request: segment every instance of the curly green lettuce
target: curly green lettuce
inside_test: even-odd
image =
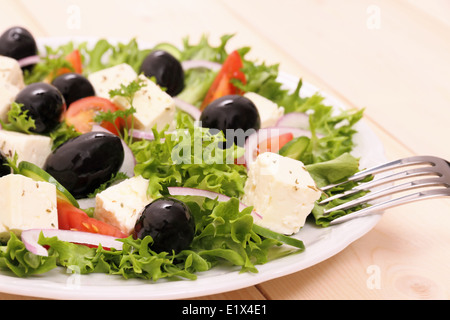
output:
[[[258,272],[257,266],[285,255],[298,253],[304,250],[303,243],[298,240],[286,239],[287,237],[257,226],[253,222],[252,207],[240,211],[238,199],[232,198],[226,202],[191,196],[178,197],[188,205],[196,223],[196,232],[190,247],[178,253],[162,252],[158,253],[151,250],[152,239],[149,235],[143,239],[135,239],[131,236],[127,238],[118,240],[123,242],[122,250],[89,247],[60,240],[56,237],[46,237],[41,234],[38,240],[39,244],[48,247],[48,257],[38,256],[28,251],[20,240],[13,233],[5,246],[0,246],[0,268],[10,270],[20,277],[30,276],[47,272],[59,266],[80,274],[101,273],[121,276],[126,279],[138,278],[156,281],[163,278],[174,279],[197,279],[197,273],[206,271],[219,264],[235,267],[242,272]],[[281,246],[284,242],[289,246]]]
[[[243,153],[236,147],[224,150],[219,146],[226,140],[222,134],[213,135],[207,129],[196,126],[189,116],[180,112],[177,117],[177,130],[173,133],[166,132],[167,128],[161,131],[153,130],[155,136],[154,140],[144,140],[133,143],[131,147],[136,159],[135,174],[140,175],[149,180],[149,194],[155,198],[167,193],[167,187],[176,186],[196,188],[212,191],[230,196],[239,198],[242,194],[247,175],[245,167],[234,164],[234,158]]]

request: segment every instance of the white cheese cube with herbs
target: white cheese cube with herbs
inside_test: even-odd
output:
[[[13,157],[16,152],[18,156],[18,162],[23,161],[30,162],[41,168],[43,167],[47,158],[52,151],[52,141],[50,137],[36,134],[28,134],[17,132],[4,130],[0,130],[0,151],[1,149],[6,156]]]
[[[19,64],[18,61],[12,58],[4,56],[0,56],[0,82],[5,82],[17,87],[20,89],[24,88],[24,84],[23,73]]]
[[[90,74],[88,78],[94,88],[96,95],[103,98],[110,99],[110,94],[108,93],[112,90],[119,89],[122,84],[126,86],[137,78],[137,74],[131,66],[127,64],[123,63],[118,65],[95,72]]]
[[[284,114],[284,107],[279,106],[275,103],[268,99],[256,93],[252,92],[248,92],[243,95],[254,103],[257,109],[260,116],[261,128],[265,128],[275,126],[277,122]]]
[[[11,108],[11,104],[15,99],[16,96],[20,90],[19,89],[19,88],[9,83],[0,81],[0,119],[5,122],[7,121],[8,117],[7,118],[8,113]]]
[[[244,189],[244,195],[242,200],[246,205],[253,206],[255,211],[261,215],[263,219],[255,219],[255,223],[276,232],[288,235],[298,232],[304,225],[307,217],[311,212],[314,206],[315,201],[319,199],[321,192],[308,172],[302,162],[270,152],[266,152],[259,155],[255,161],[249,166],[248,177]]]
[[[151,130],[156,125],[157,130],[162,130],[167,124],[172,125],[174,120],[176,108],[173,98],[159,87],[155,82],[141,74],[139,79],[142,86],[134,95],[132,101],[132,106],[137,110],[134,114],[135,128],[146,131]],[[130,104],[121,97],[116,97],[112,99],[115,103],[120,105],[124,108],[129,108]]]
[[[147,195],[147,193],[149,182],[141,176],[135,176],[110,187],[96,195],[96,204],[94,212],[94,217],[99,220],[110,224],[118,228],[123,232],[130,235],[134,229],[136,222],[145,206],[153,200]]]
[[[16,174],[10,174],[0,178],[0,189],[2,193],[0,197],[0,238],[5,239],[9,238],[10,231],[19,234],[24,230],[37,228],[50,229],[58,229],[57,200],[57,194],[55,185],[45,182],[39,182],[27,177]]]

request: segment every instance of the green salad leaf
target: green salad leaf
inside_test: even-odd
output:
[[[9,239],[6,246],[0,246],[0,269],[7,269],[12,271],[17,276],[21,277],[45,273],[49,271],[57,266],[55,256],[44,257],[35,255],[28,251],[22,241],[17,236],[15,233],[11,232]]]
[[[67,122],[63,121],[51,132],[50,133],[50,137],[52,140],[52,150],[54,150],[62,144],[67,141],[80,135],[82,134],[76,130],[73,125],[68,125]]]
[[[296,88],[292,90],[286,89],[279,80],[279,64],[268,65],[264,62],[256,62],[245,57],[251,48],[244,47],[237,49],[244,63],[243,70],[247,80],[245,84],[237,80],[233,80],[233,84],[244,92],[254,92],[273,101],[279,106],[285,108],[285,113],[298,112],[309,114],[309,128],[313,133],[307,148],[296,159],[308,164],[316,163],[331,160],[345,153],[351,152],[354,147],[353,136],[356,132],[354,125],[362,118],[364,110],[338,110],[324,103],[325,98],[319,93],[306,97],[301,96],[302,78],[297,84]],[[210,44],[207,37],[203,36],[197,44],[189,44],[188,38],[184,39],[181,54],[181,60],[198,59],[222,63],[227,57],[226,44],[235,35],[226,35],[221,38],[220,44],[216,47]],[[185,81],[186,85],[184,90],[179,94],[179,98],[196,106],[200,106],[217,72],[201,68],[186,71]]]
[[[197,278],[197,273],[206,271],[219,264],[232,266],[243,272],[258,272],[256,266],[286,255],[302,252],[305,246],[299,241],[291,241],[282,235],[270,232],[254,224],[250,206],[240,212],[238,199],[232,198],[226,202],[220,202],[211,199],[191,196],[178,197],[187,204],[191,211],[196,222],[196,232],[191,247],[178,253],[163,252],[159,253],[152,251],[150,246],[153,240],[150,236],[140,239],[135,239],[131,236],[127,238],[118,240],[123,242],[123,250],[107,249],[101,247],[93,248],[60,240],[56,237],[46,237],[41,233],[38,244],[49,247],[48,257],[37,256],[26,250],[24,244],[12,233],[7,245],[0,247],[0,268],[12,270],[17,276],[23,277],[46,272],[58,266],[62,266],[75,273],[83,274],[94,273],[103,273],[122,276],[126,279],[139,278],[156,281],[162,278],[177,279],[181,278],[193,280]],[[284,240],[289,246],[282,246]]]
[[[132,38],[128,43],[117,42],[116,44],[105,39],[101,39],[90,49],[87,42],[83,42],[76,44],[72,41],[57,47],[45,46],[44,52],[40,52],[41,56],[41,60],[35,65],[33,69],[24,71],[24,80],[25,84],[43,81],[48,77],[54,75],[59,70],[63,68],[73,70],[73,66],[64,58],[70,53],[76,49],[80,52],[83,64],[83,74],[86,76],[93,72],[97,71],[123,63],[128,63],[138,74],[141,65],[146,56],[151,52],[151,49],[141,49],[138,44],[136,39]]]
[[[135,174],[140,175],[149,180],[149,194],[154,198],[167,193],[166,188],[170,186],[181,186],[208,190],[224,194],[233,197],[240,197],[243,193],[244,184],[247,176],[246,169],[242,166],[234,164],[234,159],[241,154],[236,147],[224,150],[220,146],[225,140],[223,134],[213,134],[207,129],[195,126],[193,120],[186,114],[180,112],[177,116],[177,131],[168,133],[166,128],[159,132],[154,129],[154,140],[144,140],[133,143],[131,147],[136,159]]]
[[[7,114],[8,122],[3,122],[5,121],[0,120],[1,125],[4,130],[21,132],[31,134],[30,130],[36,128],[34,119],[28,115],[29,110],[22,110],[23,105],[13,101],[11,105],[10,109]]]
[[[209,69],[203,68],[197,68],[185,71],[185,88],[178,94],[177,98],[181,99],[181,100],[196,106],[200,107],[201,103],[208,91],[211,85],[214,80],[217,73]]]
[[[25,84],[27,85],[32,83],[44,81],[48,77],[54,75],[59,70],[63,68],[67,68],[69,70],[73,70],[73,66],[64,58],[76,48],[73,42],[69,42],[65,44],[54,48],[50,46],[45,46],[45,55],[41,57],[41,59],[31,70],[25,69],[23,75]]]
[[[359,171],[359,159],[355,158],[355,157],[348,153],[344,153],[334,159],[317,163],[306,165],[307,170],[313,178],[319,188],[322,187],[340,182]]]
[[[177,97],[182,100],[198,107],[200,107],[201,103],[204,98],[214,79],[218,72],[205,68],[196,68],[185,71],[185,87]],[[189,38],[183,39],[183,47],[180,51],[180,61],[191,60],[203,60],[221,63],[225,60],[227,56],[226,45],[233,35],[224,35],[221,39],[220,43],[217,47],[210,45],[208,38],[204,35],[197,44],[193,45],[189,43]]]
[[[317,163],[306,165],[306,168],[313,178],[319,188],[332,184],[335,184],[345,182],[348,177],[351,176],[359,171],[359,160],[347,152],[334,159]],[[350,196],[333,200],[324,205],[318,205],[318,203],[326,198],[351,189],[360,183],[370,180],[373,177],[369,177],[358,182],[346,182],[330,189],[323,193],[321,197],[316,203],[313,209],[312,213],[318,226],[327,227],[332,220],[360,209],[368,205],[362,205],[346,210],[337,210],[333,211],[328,214],[325,214],[325,210],[332,208],[349,201],[360,197],[368,192],[362,190]]]
[[[146,56],[151,52],[151,49],[141,49],[136,39],[132,38],[128,43],[117,42],[119,43],[112,43],[105,39],[100,39],[91,50],[84,45],[80,49],[80,51],[84,58],[84,64],[83,73],[86,75],[110,67],[123,63],[130,65],[138,74],[141,65]]]
[[[222,64],[228,55],[226,48],[228,41],[235,35],[225,35],[220,38],[220,44],[216,47],[211,45],[207,36],[203,35],[198,43],[193,45],[189,43],[189,37],[185,37],[183,40],[183,47],[181,50],[180,59],[181,61],[190,60],[203,60],[217,62]]]

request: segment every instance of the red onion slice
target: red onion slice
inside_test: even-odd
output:
[[[36,64],[39,62],[40,62],[41,59],[39,55],[34,55],[32,56],[26,57],[18,60],[18,63],[21,68],[31,65]]]
[[[152,130],[147,131],[135,129],[133,129],[132,133],[132,137],[137,139],[150,140],[154,140],[154,134]]]
[[[311,137],[311,131],[299,128],[289,127],[267,127],[259,130],[252,134],[248,137],[244,146],[245,152],[244,156],[238,159],[237,160],[237,164],[245,164],[248,168],[250,164],[256,160],[258,146],[265,141],[274,137],[282,135],[282,134],[291,133],[293,134],[294,138],[301,136]]]
[[[142,130],[138,130],[134,129],[132,134],[133,138],[139,139],[150,140],[155,140],[155,137],[153,131],[149,130],[149,131]],[[173,131],[167,131],[163,133],[166,135],[176,135],[181,132],[177,130],[182,130],[184,129],[177,129]],[[165,140],[165,138],[161,138],[160,141],[161,142],[163,143]],[[185,133],[188,134],[189,132],[188,130],[184,130],[184,134]]]
[[[181,63],[184,70],[187,70],[195,68],[205,68],[210,69],[214,71],[218,71],[222,66],[220,63],[204,60],[186,60]]]
[[[221,202],[225,202],[231,199],[230,197],[222,194],[211,191],[200,189],[185,187],[168,187],[168,190],[171,195],[186,196],[198,196],[205,197],[211,199],[216,199]],[[252,211],[252,216],[255,218],[262,219],[261,215],[254,211]],[[241,202],[240,203],[239,210],[241,211],[249,206]]]
[[[100,245],[105,248],[113,248],[117,250],[122,250],[123,244],[122,242],[118,241],[116,237],[93,233],[69,230],[49,229],[30,229],[22,231],[21,238],[27,250],[34,254],[42,256],[48,256],[48,253],[46,249],[38,243],[40,233],[42,232],[45,237],[57,237],[59,240],[79,244],[96,245],[96,246]]]
[[[196,107],[176,97],[172,97],[175,102],[177,108],[191,115],[194,120],[199,120],[201,115],[201,111]]]
[[[39,63],[43,58],[41,56],[37,55],[33,55],[31,56],[25,57],[18,60],[17,59],[19,66],[22,68],[31,65]],[[55,59],[59,58],[59,55],[48,55],[48,58],[53,59]]]
[[[293,113],[288,113],[281,117],[277,122],[275,126],[278,127],[289,127],[307,129],[309,126],[309,115],[305,113],[299,112],[291,112]]]

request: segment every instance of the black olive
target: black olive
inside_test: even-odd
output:
[[[124,159],[124,150],[120,138],[112,134],[104,132],[89,132],[71,139],[61,145],[50,154],[44,165],[44,169],[60,183],[76,198],[82,198],[93,192],[102,184],[110,180],[111,176],[119,171]]]
[[[7,164],[8,164],[7,159],[4,153],[0,150],[0,177],[2,177],[11,173],[12,172],[11,169]]]
[[[91,96],[95,96],[95,91],[92,85],[88,79],[82,75],[77,73],[66,73],[57,77],[52,81],[52,85],[56,87],[62,94],[65,100],[68,109],[70,107],[71,103],[82,98]]]
[[[15,102],[23,104],[22,110],[28,110],[28,115],[35,120],[36,129],[29,130],[37,133],[48,133],[54,129],[60,122],[61,117],[66,108],[66,106],[64,98],[57,88],[49,84],[41,82],[28,85],[17,94]]]
[[[184,71],[179,61],[173,56],[167,52],[162,50],[154,50],[144,60],[141,66],[140,71],[144,73],[145,76],[150,77],[155,77],[157,84],[166,89],[166,92],[171,96],[175,96],[183,90],[184,86]]]
[[[202,127],[219,130],[224,133],[228,141],[234,141],[228,138],[230,134],[232,135],[236,144],[240,146],[244,146],[245,138],[254,131],[260,129],[260,117],[257,109],[253,102],[247,98],[239,95],[227,95],[211,102],[202,112],[200,119]]]
[[[36,42],[32,34],[27,30],[25,28],[16,26],[8,29],[0,36],[0,55],[7,56],[13,58],[17,60],[31,56],[37,55],[38,51],[37,47]],[[29,66],[25,69],[30,69],[34,66]]]
[[[188,206],[183,202],[173,198],[167,197],[163,197],[155,200],[146,206],[136,224],[133,234],[134,239],[142,239],[148,235],[152,237],[153,243],[149,246],[152,250],[158,253],[163,251],[171,253],[173,251],[177,253],[189,247],[193,239],[195,231],[195,224],[194,219]]]

